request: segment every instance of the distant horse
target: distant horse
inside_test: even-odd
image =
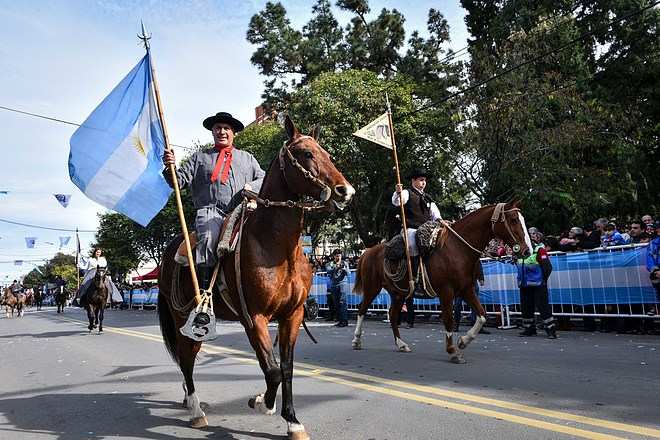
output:
[[[527,255],[531,252],[531,242],[517,202],[506,204],[490,205],[477,209],[451,225],[455,233],[446,230],[446,241],[437,240],[428,257],[424,258],[431,286],[438,295],[441,302],[442,316],[446,332],[446,349],[452,363],[465,363],[461,351],[476,337],[486,320],[486,314],[475,292],[474,285],[475,279],[474,270],[482,251],[492,238],[499,238],[511,246],[518,245],[520,254]],[[357,322],[351,347],[357,350],[362,348],[364,318],[370,304],[383,288],[390,294],[391,302],[389,317],[397,350],[404,352],[411,351],[410,347],[401,338],[398,326],[399,315],[407,294],[408,277],[407,272],[397,286],[390,278],[385,276],[384,259],[385,244],[380,244],[366,250],[359,260],[354,288],[355,292],[364,296],[359,308]],[[478,315],[476,322],[466,335],[459,338],[458,348],[453,344],[453,302],[455,296],[462,297]]]
[[[57,313],[64,313],[65,308],[68,297],[68,293],[64,286],[59,286],[56,291],[54,297],[55,302],[57,306]]]
[[[25,293],[25,306],[28,307],[32,307],[34,304],[34,294],[33,289],[28,289]]]
[[[34,293],[34,302],[36,306],[38,311],[41,310],[43,301],[43,294],[41,290],[42,289],[36,289]]]
[[[10,309],[11,311],[11,317],[14,318],[14,311],[16,310],[18,317],[22,317],[24,314],[23,308],[25,304],[25,295],[21,293],[14,294],[11,289],[7,288],[4,293],[4,295],[0,304],[5,306],[6,317],[9,318],[10,316]]]
[[[248,405],[261,413],[271,415],[275,413],[277,392],[281,383],[283,392],[281,415],[287,423],[288,439],[300,440],[309,439],[304,427],[297,419],[294,408],[292,387],[294,348],[304,316],[304,306],[311,286],[312,269],[302,250],[300,239],[303,228],[304,208],[313,204],[301,202],[304,196],[316,199],[318,207],[329,210],[342,209],[351,199],[355,190],[334,165],[329,154],[317,143],[319,131],[314,129],[309,136],[301,135],[287,115],[285,123],[288,138],[271,164],[264,178],[258,200],[259,207],[247,217],[243,227],[243,238],[235,252],[240,254],[223,259],[223,268],[229,290],[230,303],[241,304],[237,283],[242,283],[248,317],[253,324],[240,312],[238,316],[227,306],[216,289],[213,296],[215,312],[221,319],[241,321],[264,374],[267,388],[265,393],[249,399]],[[194,293],[188,270],[180,270],[180,284],[174,283],[176,270],[174,256],[181,241],[181,236],[168,245],[163,255],[159,281],[158,310],[161,330],[168,350],[179,366],[184,376],[184,403],[192,412],[191,426],[197,428],[206,427],[208,423],[195,390],[193,372],[196,356],[202,344],[182,335],[179,330],[186,322],[190,310],[180,306],[194,300]],[[278,321],[280,366],[276,360],[268,327],[270,320]],[[235,259],[239,257],[239,264],[235,267]]]
[[[88,288],[86,294],[80,298],[81,304],[86,310],[89,322],[88,328],[90,332],[98,325],[99,333],[103,332],[103,325],[104,311],[108,301],[109,291],[106,282],[106,272],[105,268],[97,268],[96,273],[91,284]]]

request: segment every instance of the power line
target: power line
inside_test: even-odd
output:
[[[48,120],[55,122],[66,124],[78,127],[82,126],[80,124],[68,121],[39,114],[25,111],[13,108],[0,105],[0,109],[6,110],[8,111],[17,113]],[[170,146],[184,149],[189,150],[196,150],[192,147],[187,147],[175,144],[170,144]]]
[[[400,116],[401,119],[413,115],[454,98],[484,85],[509,73],[520,68],[538,61],[552,54],[560,52],[580,41],[604,29],[608,29],[611,25],[635,16],[658,5],[660,1],[656,1],[650,5],[618,18],[610,21],[605,25],[595,29],[586,32],[558,47],[543,53],[537,56],[510,67],[505,70],[477,83],[460,90],[456,92],[452,93],[438,101],[432,102],[404,115]]]
[[[0,222],[8,223],[10,224],[22,226],[39,229],[50,230],[65,232],[76,232],[76,229],[72,229],[58,228],[42,226],[35,225],[18,222],[0,218]],[[77,230],[77,232],[82,233],[96,233],[96,230]]]

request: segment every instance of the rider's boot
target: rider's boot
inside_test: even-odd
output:
[[[196,265],[196,271],[199,287],[202,292],[212,291],[210,285],[213,269],[213,267],[202,265]],[[194,322],[196,325],[201,326],[208,324],[210,321],[210,317],[205,313],[199,313],[195,318]]]

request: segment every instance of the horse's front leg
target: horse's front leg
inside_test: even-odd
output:
[[[454,291],[448,288],[441,294],[442,312],[442,317],[446,332],[446,350],[450,357],[450,362],[458,364],[461,364],[466,362],[459,348],[454,345],[453,336],[454,323],[453,310]]]
[[[94,317],[93,306],[92,306],[88,304],[85,308],[86,308],[88,320],[89,322],[88,329],[91,333],[94,327]],[[58,311],[60,307],[58,303]]]
[[[391,302],[391,306],[389,312],[389,317],[391,326],[393,333],[395,344],[398,351],[403,352],[410,352],[412,351],[408,344],[401,339],[399,328],[399,319],[401,311],[404,301],[404,296],[400,294],[390,294]]]
[[[282,373],[273,353],[272,342],[268,329],[268,319],[261,315],[253,317],[254,326],[251,330],[246,328],[246,333],[253,348],[256,354],[261,368],[264,374],[267,388],[265,394],[260,394],[250,399],[247,405],[263,414],[270,415],[274,414],[276,410],[276,401],[277,391],[282,380]]]
[[[287,423],[287,432],[289,440],[309,440],[309,436],[306,432],[304,426],[300,423],[296,417],[294,408],[292,387],[293,369],[294,349],[299,331],[304,315],[304,309],[302,304],[285,320],[279,320],[279,341],[283,396],[281,414]]]
[[[102,332],[103,332],[103,322],[105,306],[104,304],[103,306],[99,307],[98,311],[98,315],[99,333]]]
[[[486,313],[477,296],[474,289],[471,289],[464,298],[472,310],[478,314],[474,324],[465,335],[460,337],[458,343],[458,347],[462,350],[466,348],[476,337],[479,333],[486,321]]]

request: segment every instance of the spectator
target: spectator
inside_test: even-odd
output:
[[[581,250],[581,242],[585,240],[585,236],[583,228],[578,227],[574,227],[569,230],[568,237],[560,239],[559,246],[559,250],[565,252],[571,252]]]
[[[645,229],[642,228],[643,222],[639,221],[633,221],[630,228],[629,232],[630,238],[630,242],[634,244],[645,243],[649,242],[650,236],[646,233]]]
[[[653,218],[651,215],[647,214],[647,215],[642,216],[642,222],[647,226],[653,226],[654,220],[653,222]]]
[[[581,241],[581,249],[593,249],[601,246],[601,237],[603,234],[604,229],[608,222],[606,218],[601,218],[594,221],[593,225],[593,229],[586,234],[585,239]]]
[[[656,292],[656,303],[660,303],[660,221],[656,221],[653,226],[655,230],[655,235],[651,241],[647,249],[647,260],[646,264],[651,282]],[[648,311],[648,315],[656,315],[658,310],[654,307]]]
[[[537,332],[535,321],[535,308],[539,311],[548,338],[556,340],[556,325],[549,302],[549,296],[547,286],[547,281],[553,269],[542,241],[544,235],[536,228],[530,228],[529,233],[533,246],[532,255],[524,259],[520,259],[516,263],[518,270],[518,283],[520,290],[520,298],[524,330],[519,335],[524,337],[535,336]]]
[[[601,243],[602,247],[614,246],[623,245],[627,244],[626,240],[618,230],[615,224],[610,222],[605,226],[604,235],[601,236]]]
[[[339,322],[335,325],[338,327],[344,327],[348,326],[347,298],[349,266],[347,262],[342,260],[342,252],[337,248],[332,254],[333,260],[326,267],[330,281],[330,285],[329,289],[333,294],[334,300]]]

